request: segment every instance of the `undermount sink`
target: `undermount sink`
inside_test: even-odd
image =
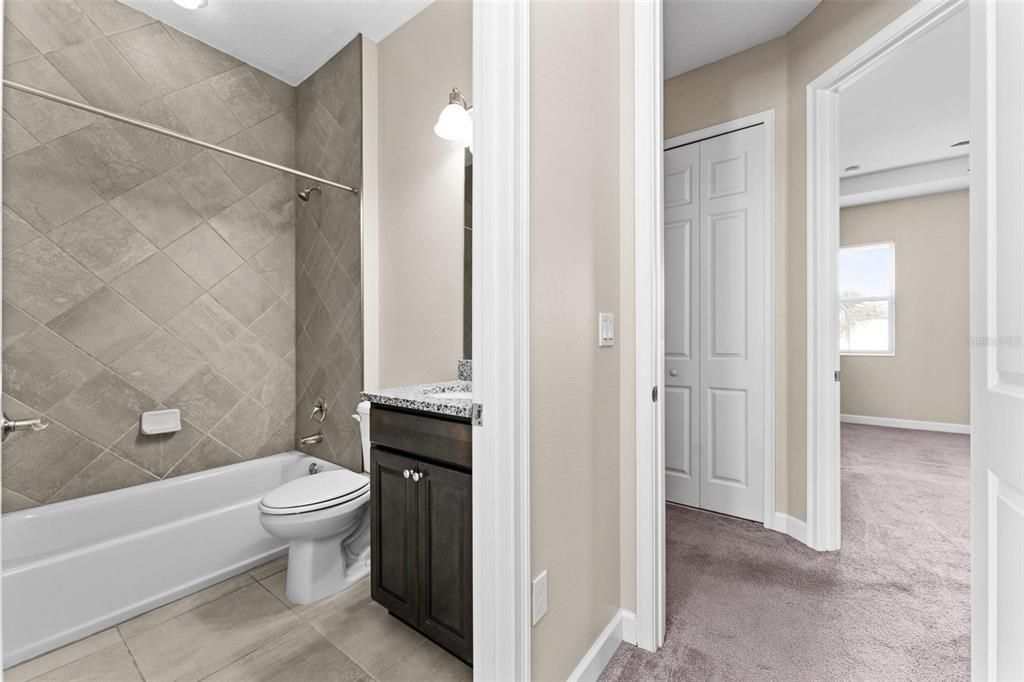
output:
[[[428,394],[428,397],[436,399],[460,399],[467,400],[472,398],[472,392],[468,391],[449,391],[445,392],[437,392]]]

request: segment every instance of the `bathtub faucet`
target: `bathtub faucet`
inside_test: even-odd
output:
[[[317,432],[317,433],[299,438],[299,445],[315,445],[320,444],[323,440],[323,436],[322,432]]]

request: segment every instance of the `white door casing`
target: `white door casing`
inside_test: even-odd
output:
[[[764,332],[763,315],[765,307],[764,276],[765,223],[764,130],[763,124],[703,141],[700,145],[701,178],[700,289],[700,450],[701,506],[706,509],[758,521],[764,521]]]
[[[1017,2],[971,3],[971,296],[971,442],[972,674],[975,679],[1024,679],[1024,199],[1024,4]]]
[[[764,521],[765,425],[765,288],[766,210],[765,125],[754,125],[665,151],[664,167],[665,337],[666,499],[758,521]]]
[[[664,160],[665,348],[665,488],[667,501],[700,507],[699,446],[700,433],[699,318],[699,288],[700,165],[699,142],[665,151]]]

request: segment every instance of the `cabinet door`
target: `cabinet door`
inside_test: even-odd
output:
[[[420,463],[418,464],[419,480],[417,486],[419,517],[420,562],[419,573],[419,628],[427,636],[467,662],[472,662],[472,533],[471,518],[472,498],[471,475],[452,469]]]
[[[414,471],[416,464],[415,460],[373,446],[371,460],[371,590],[373,599],[384,606],[393,614],[411,623],[416,623],[418,607],[416,574],[417,562],[416,483],[404,474]]]

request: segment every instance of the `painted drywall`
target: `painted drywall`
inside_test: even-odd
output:
[[[803,520],[806,516],[806,213],[806,85],[903,13],[914,3],[907,1],[885,0],[856,2],[825,0],[790,32],[782,37],[665,82],[665,134],[667,138],[770,108],[776,109],[776,260],[776,403],[777,425],[776,454],[777,510]]]
[[[293,311],[294,197],[291,176],[15,92],[7,92],[4,103],[4,411],[13,418],[42,417],[51,424],[44,432],[14,435],[3,446],[3,511],[83,496],[236,462],[290,448],[294,429]],[[280,163],[294,162],[294,90],[290,86],[158,23],[115,0],[82,3],[40,0],[6,3],[5,77],[145,120]],[[139,436],[139,413],[162,406],[182,409],[183,429],[173,435]]]
[[[961,424],[969,424],[969,403],[968,192],[961,191],[846,208],[841,211],[840,239],[843,246],[891,240],[896,242],[895,356],[842,356],[841,413],[846,414]]]
[[[532,631],[532,678],[565,680],[620,606],[620,431],[620,347],[597,348],[596,329],[598,312],[618,312],[620,289],[620,175],[619,6],[608,3],[537,3],[531,6],[530,29],[531,169],[530,226],[531,534],[532,572],[548,571],[548,612]]]
[[[472,4],[467,0],[435,2],[378,44],[378,178],[380,286],[379,380],[382,387],[456,379],[457,362],[462,356],[464,148],[455,143],[438,138],[432,129],[452,87],[458,87],[472,103]]]
[[[299,201],[295,235],[296,330],[297,334],[295,363],[296,409],[295,439],[320,431],[324,437],[322,444],[303,446],[303,450],[356,471],[362,470],[361,438],[357,422],[350,417],[355,413],[363,383],[360,196],[337,188],[323,187],[320,193],[312,193],[308,202]],[[362,39],[358,36],[296,88],[296,162],[298,169],[354,187],[362,185]],[[318,397],[324,399],[329,409],[323,422],[318,424],[308,417]],[[292,184],[297,192],[314,183],[297,177]]]

